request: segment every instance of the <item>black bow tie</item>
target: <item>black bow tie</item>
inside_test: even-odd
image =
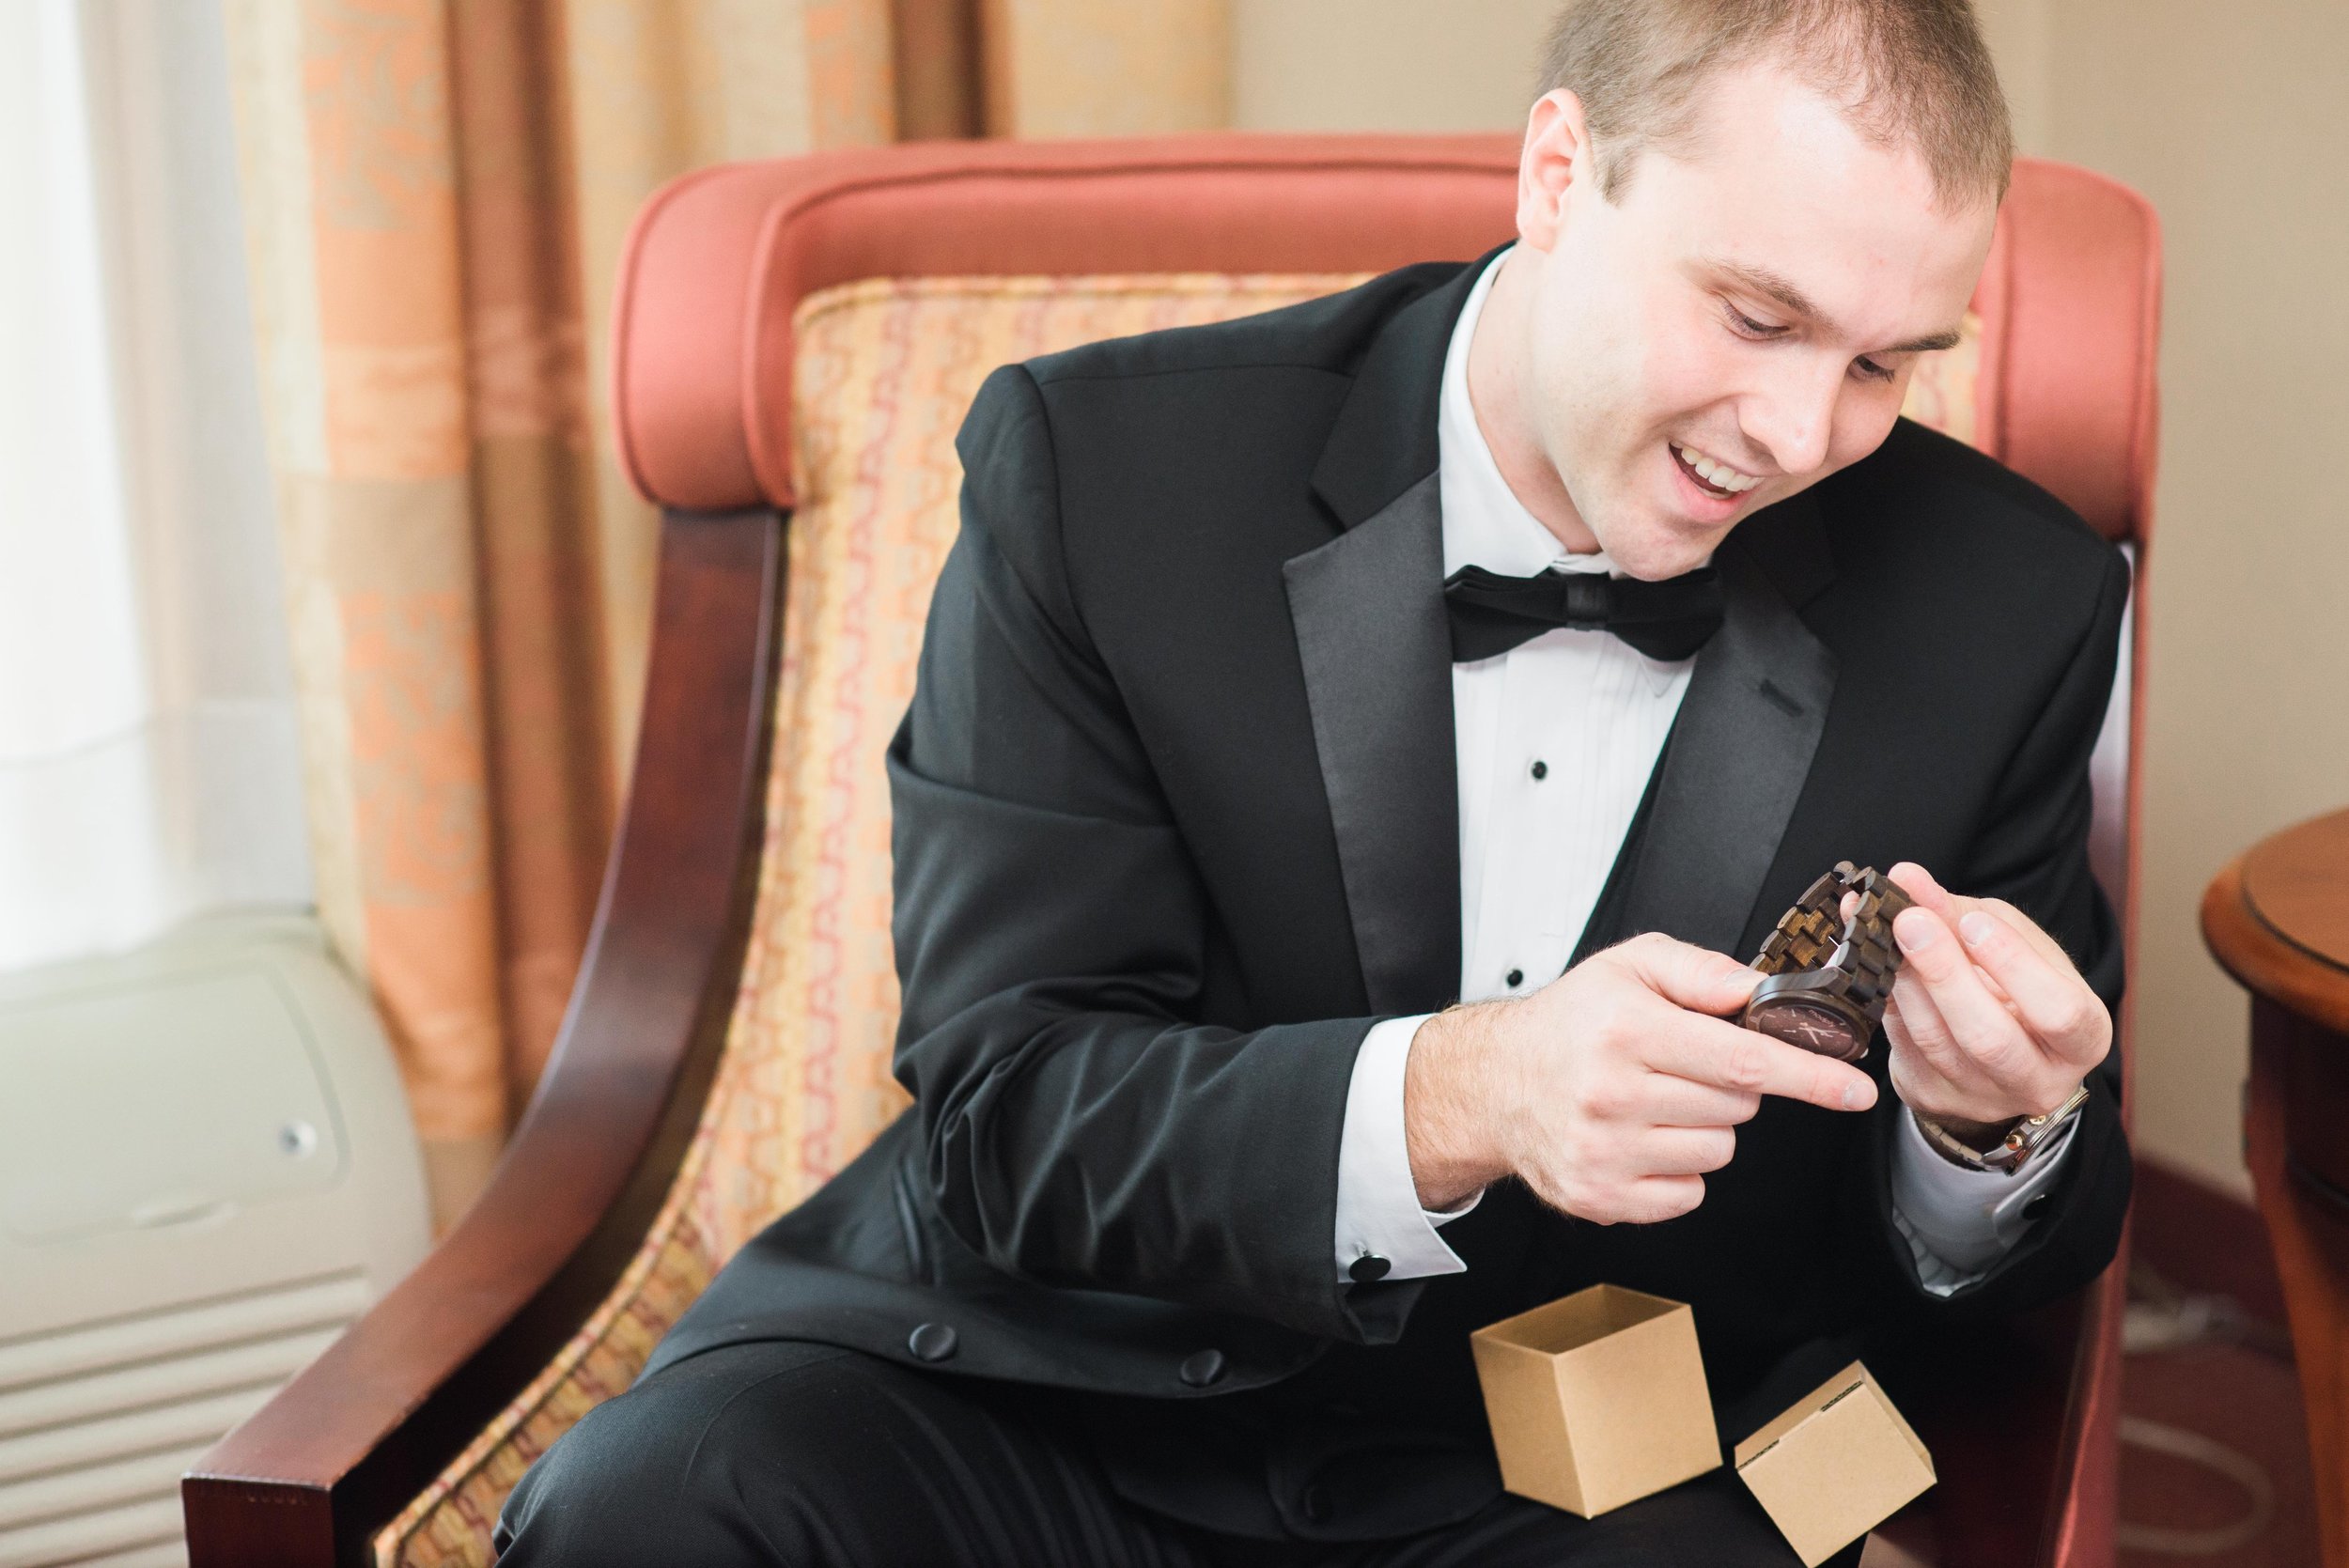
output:
[[[1723,594],[1717,569],[1707,566],[1658,583],[1594,573],[1546,572],[1531,578],[1509,578],[1471,565],[1453,574],[1444,584],[1454,662],[1476,661],[1502,654],[1549,629],[1606,629],[1649,659],[1671,662],[1692,657],[1719,627],[1723,616]]]

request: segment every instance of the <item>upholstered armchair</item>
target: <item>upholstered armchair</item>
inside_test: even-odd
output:
[[[705,169],[660,192],[633,228],[613,317],[613,389],[621,460],[639,489],[664,508],[657,623],[635,777],[587,956],[555,1057],[488,1192],[424,1265],[185,1480],[192,1560],[205,1568],[488,1562],[490,1528],[516,1478],[589,1407],[626,1388],[663,1332],[741,1243],[841,1168],[905,1103],[887,1068],[898,998],[891,961],[889,824],[881,751],[909,696],[932,580],[957,528],[956,426],[990,367],[1089,339],[1268,309],[1414,259],[1474,256],[1511,233],[1516,144],[1506,139],[1226,136],[1100,144],[936,144]],[[2156,239],[2152,212],[2136,194],[2079,169],[2023,163],[1962,343],[1920,372],[1909,411],[2030,474],[2143,559],[2153,465]],[[1946,1563],[2109,1563],[2123,1272],[2117,1265],[2077,1300],[1964,1356],[1973,1374],[1921,1415],[1943,1483],[1892,1529],[1913,1551]],[[2135,754],[2097,802],[2111,890],[2134,934]]]

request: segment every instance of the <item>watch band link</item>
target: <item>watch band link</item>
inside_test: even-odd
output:
[[[1766,939],[1751,966],[1766,975],[1829,968],[1841,969],[1848,982],[1843,997],[1879,1023],[1902,961],[1891,929],[1893,919],[1914,902],[1894,882],[1874,868],[1862,870],[1845,860],[1814,881]],[[1848,923],[1842,917],[1842,901],[1846,893],[1857,893],[1860,898]]]

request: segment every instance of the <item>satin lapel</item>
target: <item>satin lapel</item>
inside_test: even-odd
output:
[[[1287,594],[1303,668],[1320,768],[1331,815],[1344,886],[1370,1005],[1378,1014],[1432,1010],[1456,998],[1460,965],[1458,831],[1449,640],[1441,592],[1442,558],[1439,479],[1432,472],[1377,512],[1325,545],[1284,564]]]
[[[1796,610],[1831,576],[1824,532],[1807,498],[1797,498],[1776,515],[1750,519],[1717,553],[1726,594],[1724,624],[1700,654],[1664,756],[1624,910],[1623,935],[1657,931],[1719,951],[1735,954],[1810,770],[1834,690],[1837,660],[1800,620]]]

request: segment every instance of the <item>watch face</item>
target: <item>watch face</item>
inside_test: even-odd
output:
[[[1843,1061],[1858,1061],[1867,1053],[1867,1035],[1851,1018],[1835,1010],[1796,997],[1764,998],[1750,1010],[1746,1021],[1749,1027],[1804,1048]]]

